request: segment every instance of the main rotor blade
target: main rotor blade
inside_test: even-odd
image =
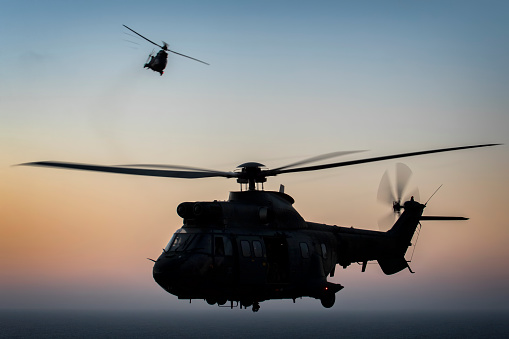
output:
[[[117,166],[128,167],[140,167],[155,168],[170,169],[174,169],[190,171],[196,171],[214,173],[225,175],[225,176],[231,174],[231,172],[218,171],[214,170],[195,167],[188,166],[174,165],[152,164],[127,164],[125,165],[119,165]]]
[[[138,33],[127,26],[125,25],[123,25],[123,26],[131,31],[137,35],[148,41],[153,44],[163,49],[164,49],[163,46],[160,45],[152,41]]]
[[[183,56],[188,58],[199,62],[207,65],[211,65],[207,63],[198,59],[196,59],[192,57],[176,52],[168,49],[165,49],[168,51],[178,55]]]
[[[317,161],[324,160],[335,157],[350,154],[362,152],[364,152],[364,150],[358,150],[354,151],[341,151],[328,153],[306,159],[290,164],[280,167],[271,170],[276,171],[288,168],[306,164]]]
[[[408,166],[402,163],[397,163],[396,166],[396,187],[397,201],[401,202],[403,194],[412,174],[412,172]]]
[[[375,162],[399,158],[416,156],[435,153],[454,151],[459,150],[468,149],[500,145],[502,144],[484,144],[480,145],[476,145],[456,147],[440,149],[428,150],[416,152],[405,153],[385,156],[362,159],[350,161],[326,164],[322,165],[313,166],[290,169],[285,169],[276,171],[272,170],[268,170],[263,173],[266,176],[273,176],[285,173],[313,171],[331,168],[341,167],[354,165],[366,163]]]
[[[224,177],[229,178],[237,176],[236,173],[230,172],[217,172],[195,171],[181,171],[161,170],[137,168],[130,168],[115,166],[106,166],[86,164],[49,161],[43,161],[39,162],[35,162],[20,164],[27,166],[33,166],[54,167],[59,168],[81,170],[112,173],[136,175],[144,176],[165,177],[180,178],[191,179],[213,177]]]

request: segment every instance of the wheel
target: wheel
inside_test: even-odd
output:
[[[254,312],[258,312],[260,308],[260,306],[258,302],[255,302],[252,307],[252,311]]]
[[[323,307],[327,308],[331,308],[334,305],[335,301],[335,294],[331,293],[324,295],[320,300]]]

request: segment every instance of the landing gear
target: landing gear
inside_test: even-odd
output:
[[[223,306],[226,304],[227,300],[226,298],[222,297],[214,297],[212,296],[205,299],[205,301],[210,305],[214,305],[217,303],[218,306]]]
[[[254,312],[258,312],[260,308],[260,306],[258,302],[254,302],[252,307],[252,311]]]
[[[335,294],[333,293],[326,293],[328,294],[324,294],[320,299],[322,306],[326,308],[330,308],[334,305],[335,301]]]
[[[259,302],[257,301],[253,301],[253,302],[246,300],[242,300],[244,301],[240,301],[240,307],[246,309],[251,306],[252,306],[252,311],[254,312],[258,312],[260,308]]]
[[[246,300],[241,300],[240,303],[240,307],[246,309],[248,308],[246,307],[249,307],[253,305],[254,304],[250,301]]]

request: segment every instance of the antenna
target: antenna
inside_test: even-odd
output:
[[[431,199],[438,191],[443,185],[442,183],[430,197],[426,202],[424,205],[427,206],[427,204]]]

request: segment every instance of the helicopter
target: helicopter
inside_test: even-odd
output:
[[[398,219],[388,231],[378,231],[329,225],[305,220],[293,207],[294,199],[284,192],[284,185],[277,191],[264,191],[263,184],[269,177],[290,173],[314,171],[430,154],[494,146],[500,144],[480,144],[389,155],[309,166],[311,162],[357,152],[336,152],[326,154],[272,169],[267,169],[262,163],[248,162],[239,165],[235,171],[222,171],[184,166],[145,164],[109,166],[52,161],[44,161],[25,163],[21,165],[59,168],[145,176],[190,179],[218,177],[235,178],[240,185],[240,190],[230,192],[228,201],[205,201],[183,202],[177,206],[177,213],[183,220],[183,226],[175,232],[157,260],[147,258],[153,261],[153,278],[164,290],[182,299],[191,301],[195,299],[204,300],[209,304],[232,308],[251,308],[253,312],[259,311],[261,302],[274,299],[298,299],[308,297],[320,300],[323,307],[330,308],[335,304],[336,293],[344,288],[341,284],[330,282],[326,278],[335,276],[336,265],[346,268],[355,262],[361,264],[364,273],[368,262],[376,261],[384,274],[391,275],[406,269],[413,273],[405,256],[420,222],[424,220],[468,220],[464,217],[422,215],[427,203],[422,204],[413,197],[402,203],[401,193],[408,180],[408,175],[399,174],[396,198],[382,179],[378,195],[389,196]]]
[[[164,40],[162,46],[152,41],[125,25],[122,25],[126,28],[142,38],[157,46],[161,48],[161,49],[155,56],[152,52],[149,56],[143,68],[148,68],[156,72],[160,73],[161,77],[164,73],[164,70],[167,64],[168,52],[170,52],[199,62],[204,64],[209,65],[208,63],[177,52],[173,51],[168,48],[169,46]]]

